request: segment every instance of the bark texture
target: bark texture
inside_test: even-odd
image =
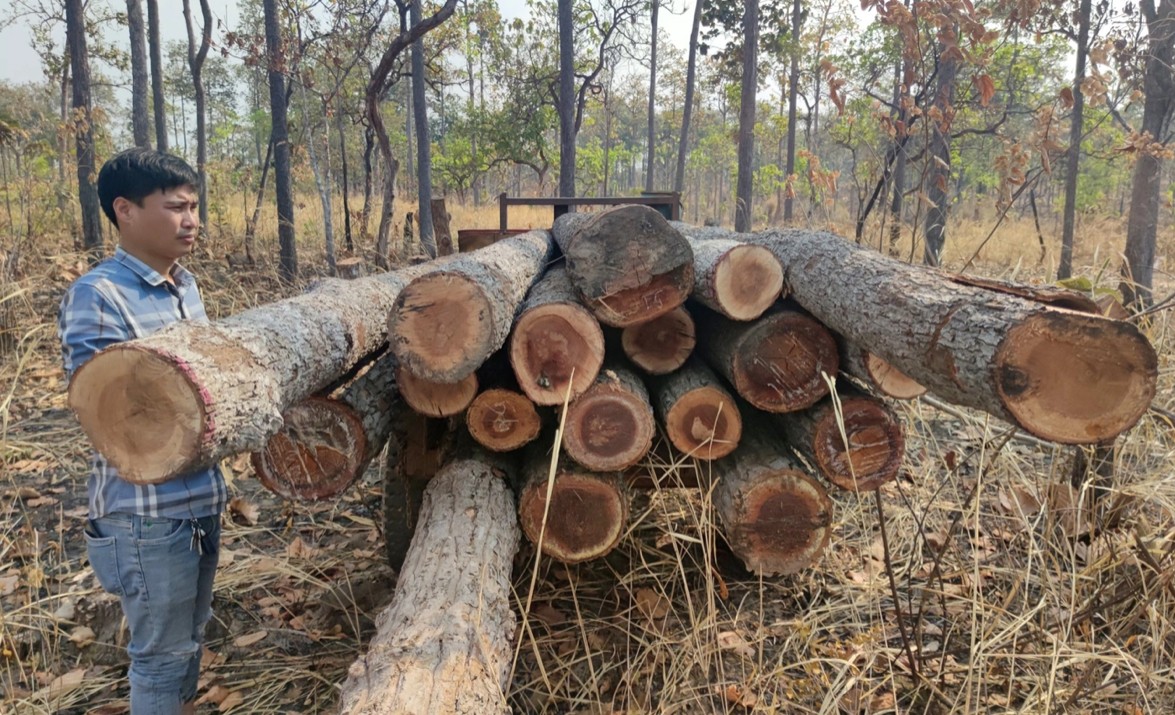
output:
[[[496,350],[504,345],[517,312],[528,290],[540,276],[552,256],[554,248],[549,231],[533,231],[505,239],[476,252],[454,255],[428,265],[425,274],[412,281],[400,294],[388,318],[388,331],[392,348],[404,369],[421,379],[439,383],[455,383],[469,376]]]
[[[281,428],[283,410],[319,391],[387,342],[387,315],[402,287],[423,268],[414,267],[351,281],[327,279],[305,294],[254,308],[214,323],[181,321],[149,337],[112,346],[98,354],[78,370],[70,384],[70,402],[91,442],[131,481],[159,482],[237,453],[259,450]]]
[[[376,619],[377,632],[365,654],[352,664],[340,695],[340,712],[350,715],[397,713],[432,715],[510,712],[505,699],[516,619],[510,608],[510,577],[513,558],[520,539],[512,498],[499,470],[478,456],[451,461],[430,482],[425,492],[419,520],[392,602]]]
[[[737,447],[742,435],[742,418],[734,397],[723,388],[720,379],[697,358],[689,360],[683,368],[667,376],[651,378],[649,384],[654,409],[674,447],[681,452],[702,460],[711,460],[725,457]]]
[[[613,471],[625,469],[640,460],[649,451],[655,431],[653,412],[645,386],[633,372],[622,367],[613,365],[605,367],[593,385],[568,406],[563,442],[563,447],[567,455],[592,471]]]
[[[687,235],[694,255],[695,281],[692,298],[730,319],[744,321],[756,319],[784,294],[783,271],[778,259],[765,248],[728,239],[698,240]]]
[[[681,367],[693,352],[696,345],[696,331],[693,318],[683,305],[650,321],[624,328],[621,334],[622,350],[632,363],[648,374],[656,375],[668,374]]]
[[[568,271],[572,282],[583,303],[606,325],[624,327],[648,321],[682,304],[692,289],[694,277],[692,252],[687,242],[656,210],[644,205],[623,205],[594,214],[565,214],[555,221],[553,232],[556,241],[566,257]]]

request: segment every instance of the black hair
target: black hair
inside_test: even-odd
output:
[[[183,186],[199,187],[199,178],[195,170],[185,161],[178,156],[146,148],[137,147],[120,152],[103,165],[98,175],[97,188],[102,209],[109,220],[117,227],[118,223],[113,206],[116,198],[123,197],[140,206],[143,199],[156,191],[164,191]]]

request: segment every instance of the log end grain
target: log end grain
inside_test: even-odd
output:
[[[1157,355],[1147,338],[1132,324],[1066,311],[1044,310],[1008,331],[997,352],[994,364],[996,389],[1005,407],[1023,428],[1043,439],[1072,444],[1101,442],[1112,438],[1134,425],[1148,409],[1157,388]]]
[[[625,328],[621,335],[622,349],[632,362],[647,373],[657,375],[667,374],[681,367],[692,353],[696,344],[696,331],[693,319],[685,307],[680,306],[650,321]]]
[[[784,288],[784,277],[782,265],[771,251],[761,246],[744,244],[733,248],[725,254],[715,270],[713,293],[723,313],[734,320],[746,321],[758,318],[781,296]]]
[[[655,431],[653,414],[647,400],[630,391],[618,382],[604,379],[610,371],[606,371],[597,382],[568,407],[563,443],[567,455],[580,464],[594,471],[608,471],[623,470],[640,460],[650,449]]]
[[[817,468],[831,482],[842,489],[861,492],[870,491],[896,478],[904,455],[904,433],[895,415],[879,400],[869,397],[842,397],[841,404],[845,436],[848,440],[847,450],[832,406],[823,410],[814,430],[812,450]]]
[[[559,471],[552,487],[550,507],[546,507],[547,484],[545,480],[530,481],[519,498],[519,518],[523,531],[532,543],[538,544],[541,531],[541,550],[545,555],[565,563],[579,563],[605,555],[618,544],[628,522],[628,502],[619,474],[597,474],[574,471]],[[544,509],[548,512],[546,528],[542,529]]]
[[[863,355],[865,368],[873,388],[882,394],[894,399],[905,400],[915,399],[926,393],[926,388],[881,357],[867,351],[862,351]]]
[[[838,371],[839,359],[834,337],[821,323],[803,313],[784,311],[761,319],[743,342],[743,347],[733,357],[733,382],[738,392],[754,406],[768,412],[779,413],[808,408],[829,393],[829,386],[822,375],[834,376]]]
[[[479,444],[493,451],[504,452],[518,449],[535,439],[539,434],[542,422],[533,402],[520,393],[508,389],[494,388],[480,393],[469,406],[466,415],[467,426],[471,435]]]
[[[389,316],[388,329],[392,349],[401,365],[414,376],[434,382],[455,383],[475,370],[494,349],[493,301],[482,286],[466,275],[445,271],[436,271],[417,278],[402,290]]]
[[[418,378],[400,366],[396,372],[396,380],[401,396],[412,409],[423,415],[431,417],[446,417],[458,414],[465,410],[476,396],[478,389],[477,373],[472,373],[456,383],[436,383]]]
[[[796,573],[817,561],[829,543],[833,521],[833,504],[824,488],[808,476],[790,469],[777,471],[753,484],[743,493],[741,507],[743,516],[738,525],[726,527],[728,541],[750,571],[761,576],[782,575]]]
[[[338,401],[315,397],[292,406],[283,414],[284,424],[280,431],[269,439],[264,450],[252,454],[251,459],[256,475],[266,488],[285,499],[304,501],[314,501],[336,497],[357,480],[367,450],[365,433],[361,419],[349,407]]]
[[[572,400],[583,392],[596,378],[604,359],[604,338],[598,322],[581,306],[564,303],[551,303],[524,312],[517,322],[510,343],[510,360],[520,387],[531,400],[540,405],[562,404],[567,395],[569,381]]]
[[[123,344],[110,347],[97,354],[74,374],[69,387],[69,403],[94,448],[119,469],[120,477],[133,484],[157,484],[179,474],[203,453],[205,437],[213,431],[214,412],[209,393],[201,388],[183,364],[157,352]]]
[[[644,285],[633,288],[623,288],[595,297],[582,294],[581,299],[592,311],[599,321],[606,325],[623,328],[652,320],[683,304],[689,295],[693,280],[693,268],[690,264],[669,274],[657,276]]]
[[[703,386],[683,394],[668,411],[665,422],[666,432],[675,449],[699,459],[708,460],[718,459],[731,453],[738,445],[742,432],[742,420],[737,406],[725,391],[711,386]]]

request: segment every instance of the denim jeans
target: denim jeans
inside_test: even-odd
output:
[[[130,715],[169,715],[180,713],[181,704],[195,699],[202,649],[204,627],[211,616],[212,586],[218,559],[220,520],[218,516],[195,519],[158,518],[119,513],[89,521],[86,537],[89,560],[102,588],[120,598],[130,633]]]

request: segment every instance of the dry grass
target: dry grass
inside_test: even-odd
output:
[[[907,469],[878,496],[838,493],[834,545],[815,567],[793,578],[755,579],[742,574],[717,536],[708,492],[668,488],[689,462],[651,464],[666,488],[640,495],[622,546],[603,560],[572,568],[542,560],[532,596],[533,550],[525,546],[516,567],[516,610],[531,603],[518,632],[519,655],[509,696],[516,713],[1043,713],[1066,712],[1163,713],[1175,711],[1175,480],[1175,429],[1152,414],[1117,443],[1114,482],[1068,487],[1074,449],[1046,449],[1017,439],[1007,426],[978,414],[948,415],[922,403],[901,406],[908,433]],[[81,266],[78,257],[47,241],[24,246],[21,275],[0,288],[18,315],[17,348],[0,359],[0,506],[7,514],[0,534],[0,669],[5,713],[117,712],[124,690],[124,659],[103,637],[117,637],[116,610],[84,566],[82,536],[86,444],[66,410],[53,319],[57,298]],[[232,461],[231,492],[243,501],[228,522],[203,692],[244,713],[328,712],[348,664],[360,653],[376,612],[390,597],[391,574],[380,561],[377,480],[326,506],[282,505],[259,488],[244,460]],[[268,265],[246,274],[206,258],[196,261],[211,313],[223,316],[285,293]],[[977,272],[1031,279],[1046,275],[1030,220],[1006,223],[984,247]],[[1076,261],[1092,279],[1116,264],[1122,227],[1110,222],[1089,222]],[[1175,408],[1169,313],[1147,328],[1161,355],[1159,407]],[[958,269],[987,237],[991,222],[956,227],[946,263]],[[454,209],[453,228],[496,226],[496,209]],[[206,254],[233,253],[239,224],[232,217]],[[303,237],[303,259],[318,265],[316,243]],[[309,196],[302,221],[312,221],[317,201]],[[99,631],[88,646],[81,627]]]

